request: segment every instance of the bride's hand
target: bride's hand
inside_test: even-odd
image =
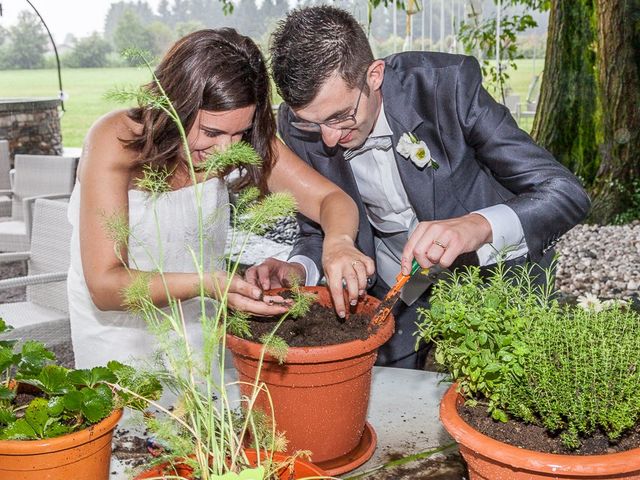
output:
[[[245,281],[238,276],[233,276],[230,280],[226,272],[214,272],[208,279],[206,286],[208,294],[220,301],[225,301],[224,293],[228,283],[228,291],[226,297],[226,302],[229,308],[236,310],[245,311],[256,316],[275,316],[283,314],[288,310],[288,304],[282,297],[276,296],[264,296],[261,289]]]
[[[340,317],[344,318],[348,309],[345,304],[344,289],[346,288],[350,305],[355,306],[359,298],[365,295],[367,287],[367,280],[375,271],[375,262],[356,248],[351,238],[343,237],[341,238],[325,238],[323,245],[323,255],[322,262],[324,271],[336,311]]]

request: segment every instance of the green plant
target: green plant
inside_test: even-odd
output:
[[[257,480],[272,478],[282,465],[274,463],[270,457],[251,468],[244,449],[250,447],[271,452],[282,450],[286,443],[283,437],[276,432],[270,419],[252,409],[258,394],[267,390],[257,375],[250,395],[241,399],[241,406],[232,404],[224,374],[226,333],[247,334],[247,315],[229,310],[226,300],[229,294],[229,282],[220,281],[209,273],[210,264],[204,252],[205,225],[210,221],[203,213],[199,180],[248,165],[259,165],[261,160],[251,146],[241,142],[213,154],[197,167],[192,160],[185,131],[177,112],[154,74],[160,95],[154,96],[145,90],[137,92],[118,91],[110,96],[127,102],[134,98],[144,107],[162,110],[175,124],[180,134],[185,158],[196,194],[199,249],[189,249],[199,280],[196,288],[203,342],[202,348],[196,351],[187,337],[181,302],[172,297],[164,282],[168,306],[161,309],[151,300],[149,286],[150,274],[138,274],[123,294],[131,310],[141,315],[152,332],[156,333],[161,364],[155,375],[177,395],[177,402],[172,411],[159,404],[154,404],[161,414],[147,418],[147,428],[166,446],[165,453],[157,461],[185,464],[193,469],[194,478],[205,480],[243,478]],[[233,209],[231,244],[239,244],[241,253],[249,237],[238,234],[240,230],[258,233],[296,210],[292,196],[278,193],[261,197],[254,187],[241,193]],[[150,207],[156,216],[155,200],[167,190],[166,174],[146,168],[142,184],[151,197]],[[124,216],[105,218],[105,225],[117,246],[126,246],[127,242],[138,241],[131,234]],[[286,348],[275,334],[275,329],[265,340],[262,355],[270,348],[286,354]],[[232,277],[239,268],[239,254],[236,260],[227,262],[227,278]],[[157,273],[164,280],[164,272],[161,260],[149,255]],[[217,305],[212,310],[210,302],[211,289],[206,286],[213,281]],[[143,53],[132,51],[129,55],[138,56],[152,73],[151,67]],[[293,454],[289,462],[304,453]],[[124,393],[137,395],[123,388]]]
[[[55,364],[55,355],[40,342],[26,341],[18,352],[16,348],[17,341],[0,339],[0,440],[26,440],[51,438],[81,430],[104,419],[116,409],[129,407],[140,410],[146,408],[147,402],[141,399],[158,399],[162,388],[158,381],[151,376],[139,373],[133,368],[117,362],[111,362],[105,367],[79,370],[69,369]],[[27,402],[16,403],[19,384],[34,386],[33,396]],[[0,333],[11,330],[0,317]],[[129,394],[123,393],[123,389],[129,390]]]
[[[632,184],[633,188],[632,192],[627,192],[630,203],[629,207],[623,212],[616,215],[612,223],[618,225],[630,223],[635,220],[640,219],[640,180],[634,180]],[[616,187],[621,190],[625,190],[617,183]]]
[[[469,267],[461,272],[452,274],[450,278],[436,285],[431,299],[431,309],[419,309],[419,334],[427,341],[433,341],[436,346],[435,358],[438,363],[445,365],[462,394],[472,403],[478,401],[487,402],[488,410],[494,419],[506,421],[507,416],[504,410],[506,388],[514,380],[522,377],[528,349],[525,339],[531,324],[554,310],[557,304],[550,302],[551,291],[532,283],[530,268],[518,267],[508,269],[500,263],[486,279],[482,277],[479,267]]]
[[[516,59],[523,57],[518,51],[517,35],[538,25],[529,12],[531,10],[543,11],[549,8],[548,2],[544,0],[511,0],[503,6],[519,5],[525,9],[522,15],[501,15],[497,31],[496,18],[482,18],[482,13],[475,10],[473,3],[470,3],[470,13],[468,17],[469,21],[462,22],[458,36],[462,43],[467,54],[473,54],[482,59],[482,68],[483,76],[489,80],[489,85],[500,94],[501,102],[505,103],[505,85],[510,76],[502,62],[496,67],[491,59],[495,59],[497,45],[502,59],[506,60],[508,67],[517,69]]]
[[[566,448],[575,449],[581,445],[581,439],[602,430],[612,442],[640,421],[640,396],[637,392],[640,358],[638,339],[640,335],[640,315],[619,301],[602,302],[590,295],[581,298],[578,305],[560,305],[551,293],[551,268],[546,271],[546,289],[534,285],[530,278],[531,268],[518,267],[510,270],[499,264],[485,281],[477,267],[472,267],[435,286],[431,310],[421,310],[420,332],[423,337],[436,343],[436,361],[445,366],[459,386],[459,391],[471,406],[486,403],[492,418],[507,422],[510,416],[540,425],[554,435],[559,435]]]
[[[561,435],[562,442],[568,449],[579,448],[582,438],[600,430],[615,442],[624,431],[636,425],[640,419],[640,396],[637,390],[640,379],[640,350],[637,345],[640,334],[640,314],[616,302],[610,305],[593,304],[591,308],[565,307],[551,315],[543,316],[531,325],[526,341],[528,352],[523,375],[518,382],[512,382],[507,391],[508,411],[528,422],[540,424],[550,431]]]

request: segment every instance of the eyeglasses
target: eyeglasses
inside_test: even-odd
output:
[[[322,125],[335,130],[340,130],[353,127],[357,122],[356,118],[360,101],[366,82],[367,77],[366,72],[360,87],[360,91],[355,105],[353,113],[347,116],[332,119],[325,122],[313,122],[301,121],[291,122],[291,125],[299,130],[317,133],[321,133],[321,127]]]

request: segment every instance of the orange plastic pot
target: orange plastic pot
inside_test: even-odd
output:
[[[518,480],[555,479],[570,480],[599,479],[640,480],[640,448],[622,452],[603,455],[580,456],[543,453],[516,447],[501,442],[484,435],[473,428],[462,419],[458,413],[458,407],[465,401],[456,391],[456,385],[452,385],[445,394],[440,405],[440,418],[446,429],[458,443],[460,451],[467,463],[471,480]]]
[[[323,470],[313,464],[300,459],[295,459],[292,472],[288,467],[279,472],[279,480],[294,480],[312,477],[313,478],[324,478],[329,476]],[[165,475],[176,475],[187,480],[192,479],[193,470],[185,465],[178,464],[173,467],[166,465],[160,465],[147,470],[136,476],[134,480],[142,480],[152,478],[161,478]],[[248,448],[245,453],[251,465],[257,465],[257,451]],[[280,453],[273,453],[274,461],[281,462],[287,460],[287,455]]]
[[[46,440],[0,440],[0,480],[108,480],[110,466],[113,431],[122,415],[122,410],[117,410],[100,422],[81,431]]]
[[[375,433],[366,420],[371,384],[371,371],[377,356],[377,349],[390,338],[394,330],[394,319],[390,315],[386,322],[366,340],[357,340],[341,344],[312,347],[290,347],[284,365],[266,354],[259,378],[267,387],[274,406],[273,414],[277,430],[284,433],[288,441],[288,452],[307,450],[311,452],[311,460],[330,474],[337,475],[355,468],[370,458],[375,448],[376,440]],[[231,350],[241,385],[241,394],[250,396],[257,373],[260,355],[263,345],[227,334],[227,347]],[[317,295],[319,303],[325,306],[333,306],[327,287],[305,287],[306,291]],[[355,313],[373,314],[380,301],[368,295],[357,307]],[[256,406],[270,415],[271,410],[266,394],[260,394]]]

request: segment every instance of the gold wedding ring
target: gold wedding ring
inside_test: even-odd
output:
[[[363,263],[359,260],[355,260],[351,262],[351,266],[354,267],[355,267],[356,264],[361,263]]]
[[[441,242],[437,240],[433,240],[433,242],[432,243],[444,249],[445,251],[447,248],[447,246]]]

